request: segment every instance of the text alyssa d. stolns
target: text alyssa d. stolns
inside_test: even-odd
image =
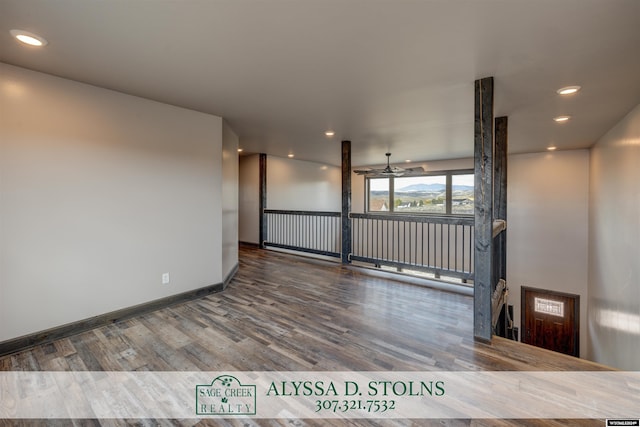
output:
[[[337,384],[333,381],[326,382],[324,381],[300,380],[298,381],[291,381],[271,382],[266,396],[307,396],[340,397],[349,397],[366,395],[370,397],[383,396],[443,396],[445,392],[445,381],[369,381],[364,388],[357,382],[348,380]]]

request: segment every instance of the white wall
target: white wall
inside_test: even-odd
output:
[[[267,159],[267,209],[323,211],[341,211],[341,171],[338,167],[293,159],[286,159],[269,155]],[[259,244],[259,155],[240,156],[239,167],[240,184],[239,197],[239,241]]]
[[[509,303],[514,305],[515,324],[520,328],[521,304],[521,286],[535,287],[580,295],[580,357],[586,357],[587,339],[586,326],[588,267],[588,204],[589,152],[585,150],[545,153],[511,155],[508,159],[507,281],[509,288]]]
[[[590,339],[589,356],[592,360],[625,370],[640,370],[640,105],[637,105],[625,118],[598,141],[591,151],[589,271],[589,321],[588,326]]]
[[[239,169],[238,153],[239,139],[227,122],[223,120],[222,135],[222,175],[223,179],[222,190],[222,269],[223,279],[227,277],[234,269],[238,263],[238,259],[239,193]]]
[[[175,107],[7,65],[0,64],[0,313],[0,341],[193,289],[220,283],[223,278],[221,260],[222,118]],[[170,272],[171,284],[161,285],[161,274]]]
[[[293,159],[286,159],[268,155],[267,160],[267,209],[324,211],[341,211],[341,169],[337,167]]]
[[[239,241],[249,243],[259,244],[259,187],[260,183],[259,174],[259,154],[252,154],[254,155],[240,156],[239,163]]]

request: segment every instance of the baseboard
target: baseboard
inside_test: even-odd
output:
[[[44,344],[102,326],[180,303],[204,297],[204,296],[222,291],[237,272],[237,265],[225,279],[225,282],[193,290],[170,296],[85,319],[48,329],[5,341],[0,342],[0,356],[18,352],[39,345]]]
[[[258,248],[260,247],[259,243],[240,241],[239,242],[239,246],[250,247],[254,248]]]
[[[236,263],[235,265],[230,272],[226,277],[223,282],[223,290],[227,288],[228,285],[233,278],[237,272],[239,268],[239,263]]]

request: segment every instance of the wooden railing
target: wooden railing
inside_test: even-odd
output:
[[[304,211],[288,210],[273,210],[265,210],[267,231],[264,246],[304,252],[339,258],[341,254],[341,242],[340,238],[341,226],[340,222],[341,212],[333,212]]]
[[[379,214],[360,214],[352,213],[352,249],[351,260],[369,263],[379,266],[384,265],[409,270],[434,273],[436,277],[445,276],[459,278],[465,281],[473,279],[474,217],[450,216],[414,216]]]
[[[379,266],[388,266],[410,271],[418,271],[432,273],[437,277],[446,276],[468,281],[473,280],[474,262],[473,250],[474,246],[474,217],[454,216],[419,216],[351,213],[351,247],[350,260]],[[341,254],[341,235],[340,212],[326,212],[283,210],[265,210],[267,231],[264,246],[310,253],[339,258]]]

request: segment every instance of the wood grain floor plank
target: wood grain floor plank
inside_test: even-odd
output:
[[[368,275],[364,272],[337,264],[248,247],[240,247],[240,270],[224,292],[145,314],[27,350],[0,358],[0,370],[84,370],[215,371],[288,370],[344,371],[533,370],[605,370],[609,368],[594,363],[496,337],[490,345],[473,340],[473,301],[471,297]],[[345,420],[331,424],[346,426],[536,426],[603,425],[599,420]],[[315,426],[328,425],[322,420],[218,420],[214,423],[196,420],[67,420],[59,425],[142,425]],[[34,420],[23,425],[57,425],[46,420]]]

